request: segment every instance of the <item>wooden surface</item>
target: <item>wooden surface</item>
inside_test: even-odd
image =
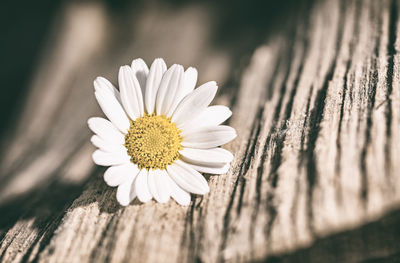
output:
[[[218,18],[208,4],[191,3],[180,7],[151,1],[113,13],[101,2],[66,2],[56,16],[31,82],[21,113],[3,138],[0,185],[0,261],[5,262],[232,262],[255,261],[286,262],[397,262],[400,258],[400,22],[398,14],[400,3],[395,0],[343,1],[327,0],[299,6],[285,23],[269,26],[266,32],[260,27],[256,38],[241,36],[231,43],[220,43],[216,37]],[[118,67],[142,56],[149,63],[158,56],[164,57],[169,65],[177,63],[198,67],[200,81],[217,80],[221,87],[215,103],[230,106],[234,114],[228,124],[237,129],[238,138],[225,147],[236,155],[228,174],[209,177],[210,193],[203,197],[194,197],[190,207],[181,207],[171,200],[166,204],[135,202],[124,209],[115,201],[115,189],[106,186],[102,179],[103,168],[95,167],[91,160],[90,133],[86,125],[87,117],[101,115],[94,99],[92,81],[98,75],[103,75],[116,83]]]

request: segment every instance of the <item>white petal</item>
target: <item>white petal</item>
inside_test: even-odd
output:
[[[160,85],[159,89],[157,93],[156,106],[156,111],[158,115],[167,115],[177,95],[179,91],[183,84],[183,76],[184,74],[183,67],[180,65],[175,64],[169,68],[163,76]]]
[[[178,127],[187,121],[193,118],[207,108],[207,107],[211,102],[215,96],[217,89],[216,83],[213,81],[206,83],[199,87],[189,94],[180,102],[172,116],[172,122],[178,123]]]
[[[97,117],[93,117],[88,120],[88,125],[91,130],[99,136],[106,141],[113,142],[119,144],[123,144],[125,141],[124,135],[109,121],[103,118]]]
[[[148,172],[146,169],[142,169],[139,173],[135,181],[135,191],[139,200],[144,203],[150,201],[152,197],[152,196],[149,190],[148,181]]]
[[[221,125],[214,127],[206,127],[189,134],[185,135],[183,138],[182,146],[186,147],[204,149],[212,148],[228,143],[236,137],[236,130],[229,126]]]
[[[203,127],[212,126],[217,126],[219,125],[229,118],[232,114],[232,113],[228,107],[220,105],[215,105],[217,106],[212,106],[208,107],[196,117],[192,120],[188,121],[183,125],[179,128],[183,130],[182,135],[183,136],[189,132]]]
[[[196,68],[190,67],[185,71],[184,76],[184,84],[183,89],[182,98],[184,97],[193,91],[197,82],[198,74]]]
[[[116,152],[126,150],[126,148],[121,144],[116,143],[108,141],[107,141],[103,139],[97,135],[93,135],[90,140],[91,140],[92,144],[97,147],[101,150],[105,152]]]
[[[130,159],[126,152],[125,153],[121,152],[115,152],[109,153],[111,152],[105,152],[100,150],[96,150],[92,155],[92,158],[94,162],[98,165],[105,166],[116,165],[123,164],[129,162]]]
[[[160,170],[158,174],[156,176],[156,184],[160,198],[160,202],[168,202],[169,198],[171,194],[171,190],[168,181],[169,176],[166,170]]]
[[[124,107],[129,117],[133,120],[144,115],[143,101],[142,92],[138,81],[131,67],[127,66],[122,66],[119,71],[118,79],[121,93],[121,100]]]
[[[192,92],[195,86],[195,84],[197,80],[197,70],[193,68],[188,68],[183,74],[181,81],[181,83],[178,88],[175,94],[170,96],[172,99],[172,103],[166,115],[167,117],[171,117],[176,108],[185,96],[186,96],[191,92]]]
[[[147,64],[140,58],[133,60],[131,66],[132,70],[138,81],[141,88],[142,94],[145,94],[146,82],[149,72],[149,70]]]
[[[146,110],[148,114],[152,114],[154,111],[157,93],[158,90],[160,85],[161,80],[167,68],[165,63],[163,59],[159,58],[155,59],[150,68],[146,84],[145,99],[145,104]]]
[[[150,193],[151,193],[155,200],[161,203],[165,203],[168,202],[170,195],[170,189],[167,179],[168,175],[166,171],[158,170],[149,170],[148,175],[148,184]]]
[[[102,90],[97,90],[99,91],[95,91],[95,96],[102,110],[107,117],[121,132],[126,133],[129,128],[130,124],[129,120],[124,111],[121,105],[115,97],[116,96],[111,96],[106,92]]]
[[[191,193],[198,194],[204,194],[209,192],[209,187],[207,182],[203,176],[187,164],[182,161],[178,160],[173,163],[173,164],[168,166],[167,169],[168,173],[175,182],[184,190]]]
[[[139,170],[137,166],[131,162],[127,162],[129,163],[109,167],[104,174],[104,179],[107,184],[112,187],[118,186],[126,181],[131,179],[131,177],[135,178],[139,172]]]
[[[190,164],[201,165],[218,167],[230,162],[233,160],[233,156],[231,152],[221,148],[205,149],[199,149],[189,148],[185,147],[183,150],[179,151],[184,161],[190,163]]]
[[[190,194],[178,186],[169,175],[167,175],[167,179],[171,192],[171,197],[175,199],[178,204],[185,206],[189,205],[191,199]]]
[[[95,91],[102,90],[108,91],[111,95],[115,96],[119,103],[121,103],[120,93],[119,92],[111,82],[106,79],[102,77],[97,77],[94,82],[94,85]]]
[[[223,174],[227,173],[230,167],[230,163],[225,163],[225,164],[219,167],[215,167],[203,165],[201,165],[187,164],[189,165],[197,171],[200,172],[210,174]]]
[[[125,181],[121,184],[118,187],[116,196],[117,200],[121,205],[126,206],[136,197],[136,194],[133,186],[135,177],[134,175],[129,175],[128,180]]]

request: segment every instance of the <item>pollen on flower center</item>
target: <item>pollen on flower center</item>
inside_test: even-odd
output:
[[[175,123],[172,123],[170,119],[162,115],[146,115],[144,117],[138,118],[134,121],[131,121],[130,127],[128,133],[125,137],[125,146],[132,162],[138,165],[139,169],[165,169],[169,165],[179,158],[179,150],[184,149],[181,145],[182,139],[180,132],[182,131],[177,128]]]

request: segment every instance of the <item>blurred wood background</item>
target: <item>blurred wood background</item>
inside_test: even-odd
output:
[[[350,0],[292,1],[276,6],[269,2],[227,1],[141,1],[114,5],[109,1],[65,1],[45,7],[52,16],[34,17],[29,7],[19,15],[28,17],[6,36],[21,34],[21,58],[16,57],[2,74],[17,84],[2,96],[2,117],[0,175],[0,262],[221,262],[400,262],[400,37],[399,2],[395,0]],[[106,186],[102,178],[105,169],[92,164],[91,156],[94,148],[89,142],[90,134],[85,121],[90,117],[102,114],[94,99],[92,82],[99,74],[116,83],[119,66],[130,63],[135,57],[142,57],[150,64],[155,57],[163,57],[169,65],[177,63],[198,68],[200,83],[216,79],[221,87],[215,103],[229,106],[234,114],[228,123],[238,131],[238,138],[225,147],[236,155],[228,174],[209,177],[210,193],[203,197],[194,197],[190,207],[181,207],[171,200],[168,204],[135,202],[124,209],[117,204],[114,189]],[[42,34],[44,40],[30,43],[26,34]],[[23,31],[30,17],[37,26],[36,31]],[[15,73],[19,70],[30,75],[27,81]],[[36,49],[41,51],[29,56]]]

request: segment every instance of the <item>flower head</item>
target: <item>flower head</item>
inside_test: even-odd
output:
[[[195,89],[197,78],[197,70],[191,67],[186,70],[180,65],[173,65],[168,70],[164,61],[159,58],[154,61],[149,70],[143,59],[135,59],[130,66],[121,66],[118,77],[119,91],[105,78],[99,77],[94,81],[95,96],[101,108],[108,119],[93,117],[88,120],[89,127],[95,133],[90,140],[98,149],[93,154],[93,159],[96,164],[109,167],[104,174],[104,181],[111,186],[117,186],[117,200],[122,205],[127,205],[136,197],[142,202],[147,202],[153,198],[160,203],[166,203],[172,196],[180,205],[188,205],[190,201],[190,193],[203,195],[210,191],[208,183],[200,173],[217,174],[226,173],[233,158],[230,152],[218,147],[236,138],[236,132],[231,126],[219,125],[231,116],[231,111],[226,106],[209,106],[217,91],[217,86],[214,81],[208,82]]]

